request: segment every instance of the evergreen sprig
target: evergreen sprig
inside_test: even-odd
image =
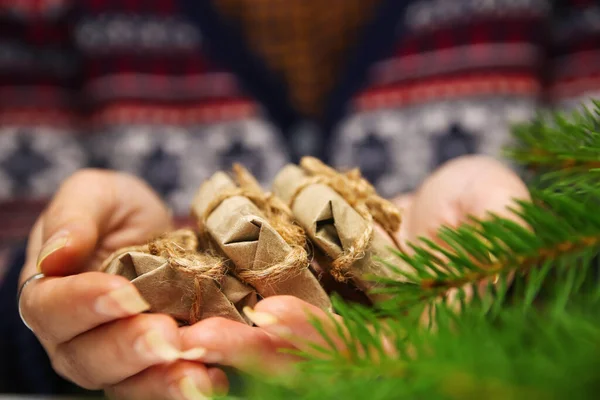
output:
[[[480,315],[467,310],[459,317],[442,307],[438,308],[438,324],[435,331],[421,329],[400,319],[390,321],[390,331],[407,332],[394,343],[401,351],[386,357],[364,357],[353,359],[343,357],[341,352],[331,351],[329,357],[311,358],[297,366],[296,377],[282,385],[253,381],[249,389],[248,398],[273,399],[359,399],[382,400],[403,398],[450,399],[535,399],[596,398],[600,385],[597,372],[600,365],[600,346],[597,339],[600,332],[600,315],[597,301],[576,311],[552,314],[536,313],[523,313],[517,308],[505,308],[493,325],[482,319]],[[351,326],[363,324],[363,319],[343,308],[339,312]],[[374,335],[356,338],[359,343],[382,341]]]
[[[567,115],[563,113],[540,114],[534,122],[514,126],[513,135],[516,140],[515,146],[507,150],[507,156],[531,169],[542,171],[553,170],[570,170],[576,172],[584,172],[600,167],[600,102],[595,100],[593,109],[584,108],[583,111],[575,111]]]
[[[529,399],[597,398],[600,388],[600,275],[598,261],[600,242],[600,103],[595,102],[595,110],[585,110],[567,117],[557,114],[514,128],[518,145],[509,151],[512,158],[541,175],[532,185],[532,201],[516,201],[510,219],[491,214],[485,219],[474,219],[457,228],[441,228],[441,243],[423,239],[412,245],[411,254],[396,252],[399,264],[388,264],[398,276],[387,279],[376,279],[381,285],[377,292],[390,296],[388,300],[369,307],[334,298],[335,310],[343,319],[312,320],[326,344],[312,346],[313,351],[301,353],[307,360],[298,364],[294,375],[275,381],[249,379],[246,397],[265,399],[359,399],[382,400],[403,398],[452,399]]]
[[[420,244],[411,246],[414,254],[410,255],[396,251],[396,255],[410,266],[411,272],[392,264],[388,264],[397,274],[407,279],[409,283],[404,282],[398,277],[376,279],[385,286],[376,291],[389,295],[390,299],[378,305],[378,311],[393,314],[438,298],[447,299],[452,289],[458,290],[458,299],[465,299],[468,288],[476,296],[481,293],[480,283],[485,280],[491,280],[497,283],[482,291],[494,294],[496,300],[503,298],[509,287],[509,277],[514,274],[521,275],[531,272],[531,282],[527,288],[527,300],[524,305],[529,305],[534,298],[533,294],[548,270],[554,268],[554,264],[577,265],[577,260],[589,261],[596,255],[600,242],[600,215],[597,204],[586,200],[590,198],[600,199],[600,180],[595,185],[585,182],[581,186],[574,181],[565,192],[545,191],[533,191],[533,202],[519,201],[513,212],[522,223],[492,214],[486,220],[471,218],[471,223],[452,229],[445,227],[441,229],[439,236],[444,243],[439,244],[427,239],[422,239]]]

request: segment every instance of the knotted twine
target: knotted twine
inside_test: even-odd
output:
[[[300,274],[304,269],[308,268],[310,263],[306,247],[306,236],[303,228],[295,222],[291,209],[280,199],[271,192],[265,192],[257,181],[249,171],[241,165],[236,163],[232,169],[234,179],[238,187],[234,189],[224,190],[208,204],[203,214],[199,219],[199,230],[200,236],[207,243],[212,243],[206,227],[206,222],[211,213],[224,201],[232,197],[239,196],[248,198],[263,214],[265,219],[292,249],[283,260],[260,270],[249,269],[237,270],[236,275],[245,282],[253,286],[258,282],[264,283],[267,279],[271,284],[292,278]]]
[[[332,261],[330,272],[335,279],[341,282],[347,281],[350,276],[350,268],[356,261],[363,258],[370,247],[373,236],[375,221],[380,225],[398,248],[401,248],[393,233],[398,232],[401,222],[401,214],[399,209],[391,202],[379,196],[374,188],[367,180],[363,178],[358,167],[342,174],[313,157],[302,157],[300,167],[310,176],[299,185],[290,198],[287,208],[292,209],[296,199],[303,190],[314,184],[323,184],[328,186],[340,195],[367,223],[367,227],[363,234],[350,246],[343,250],[342,254]]]
[[[226,274],[226,265],[225,260],[208,252],[204,253],[198,253],[198,239],[195,233],[188,229],[182,229],[163,234],[152,240],[145,245],[127,247],[120,250],[107,259],[101,270],[106,270],[112,261],[118,256],[128,252],[137,251],[164,258],[171,268],[190,276],[194,281],[195,298],[190,311],[190,323],[192,324],[199,321],[202,313],[202,280],[213,280],[219,286],[222,277]]]

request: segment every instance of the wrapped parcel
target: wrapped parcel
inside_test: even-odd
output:
[[[383,261],[398,265],[398,257],[393,255],[390,249],[396,247],[395,242],[375,228],[375,223],[379,223],[391,235],[400,228],[400,212],[393,204],[377,196],[372,186],[365,181],[357,170],[342,174],[326,166],[314,158],[304,157],[300,166],[288,165],[276,176],[272,191],[290,207],[295,218],[305,230],[315,246],[326,255],[324,269],[340,282],[350,280],[373,301],[383,299],[381,295],[368,293],[377,286],[372,277],[398,279],[398,274],[393,272]]]
[[[254,306],[257,300],[256,292],[233,276],[227,274],[227,267],[225,259],[206,253],[198,252],[198,242],[196,234],[189,230],[180,230],[166,234],[146,245],[124,248],[115,253],[105,261],[103,269],[106,273],[124,276],[134,284],[142,296],[150,305],[150,312],[163,313],[170,315],[183,324],[190,324],[211,317],[218,316],[241,322],[248,323],[239,311],[245,306]]]
[[[291,211],[278,199],[262,190],[250,173],[237,164],[234,168],[236,181],[224,172],[217,172],[199,188],[192,207],[192,214],[197,218],[202,237],[206,236],[208,241],[234,264],[234,274],[243,282],[254,287],[260,296],[289,295],[297,297],[320,308],[328,310],[331,306],[330,299],[309,268],[310,261],[305,247],[306,237],[301,227],[293,222]]]

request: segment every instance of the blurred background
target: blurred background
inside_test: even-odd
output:
[[[181,225],[187,223],[188,205],[202,180],[238,161],[247,166],[266,187],[282,165],[310,153],[339,168],[358,166],[383,195],[391,196],[414,189],[430,171],[447,160],[463,154],[481,153],[500,157],[502,147],[510,142],[510,124],[531,119],[539,108],[571,109],[600,96],[600,6],[593,0],[548,1],[540,0],[293,0],[81,0],[0,0],[0,280],[11,248],[23,242],[34,221],[63,179],[85,167],[118,169],[142,177],[167,201]]]

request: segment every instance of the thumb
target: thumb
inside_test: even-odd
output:
[[[489,212],[493,212],[501,216],[515,220],[516,216],[507,208],[515,205],[515,199],[527,200],[529,196],[528,190],[517,174],[497,160],[484,156],[466,156],[448,162],[426,179],[416,193],[408,209],[400,229],[401,242],[405,247],[405,251],[411,252],[406,243],[419,243],[422,236],[439,241],[438,234],[441,226],[455,227],[469,221],[469,217],[486,218]]]
[[[279,295],[266,298],[259,302],[254,309],[245,308],[244,313],[253,323],[274,336],[286,340],[295,347],[303,351],[317,355],[313,346],[317,345],[330,350],[334,346],[339,350],[343,349],[345,345],[337,330],[335,321],[341,323],[342,319],[337,315],[323,311],[319,308],[292,296]],[[313,322],[316,318],[320,323],[320,330],[316,328]],[[323,333],[327,333],[330,340],[324,338]]]
[[[67,275],[80,271],[83,264],[90,256],[96,247],[99,236],[106,228],[107,223],[117,207],[112,173],[93,170],[84,170],[75,174],[64,182],[42,217],[42,246],[37,253],[34,248],[34,254],[38,254],[36,263],[38,271],[42,272],[46,275]]]

